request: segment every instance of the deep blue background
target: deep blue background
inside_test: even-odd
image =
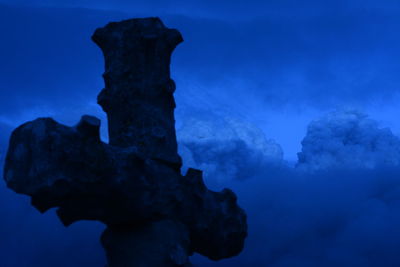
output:
[[[4,157],[10,131],[19,124],[37,117],[51,116],[64,123],[71,125],[77,122],[82,114],[94,114],[103,120],[103,137],[106,141],[104,114],[96,103],[96,97],[102,86],[103,59],[99,49],[91,42],[90,37],[94,29],[110,21],[142,16],[160,16],[168,27],[180,29],[185,39],[173,55],[172,75],[177,84],[177,128],[190,118],[204,114],[210,117],[233,117],[254,125],[282,146],[287,161],[295,162],[309,122],[332,109],[355,108],[369,114],[383,126],[390,127],[396,135],[400,130],[399,114],[400,58],[400,3],[396,1],[296,1],[292,0],[274,1],[156,1],[55,1],[1,0],[0,8],[0,157]],[[227,179],[215,186],[212,176],[208,180],[211,187],[231,186],[238,193],[240,202],[249,213],[250,234],[245,251],[240,257],[219,262],[215,266],[399,266],[400,222],[400,176],[396,166],[349,170],[331,169],[311,174],[299,172],[285,164],[276,166],[266,164],[256,170],[242,165],[241,173],[250,173],[247,179]],[[27,197],[16,195],[0,182],[0,266],[104,266],[104,257],[98,239],[103,226],[92,222],[82,222],[65,229],[52,212],[42,215],[32,208]],[[230,149],[218,163],[237,162],[254,154],[251,148],[242,149],[239,145],[237,151]],[[214,266],[211,262],[198,257],[193,260],[200,266]]]

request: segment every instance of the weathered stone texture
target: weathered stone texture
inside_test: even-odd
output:
[[[169,67],[171,53],[182,38],[178,31],[166,28],[158,18],[147,18],[111,23],[95,32],[93,39],[103,50],[105,58],[105,85],[98,98],[99,103],[107,113],[109,122],[110,145],[100,141],[100,119],[85,115],[75,127],[64,126],[49,118],[40,118],[22,125],[12,132],[4,172],[4,177],[8,186],[16,192],[31,196],[32,203],[39,211],[44,212],[51,208],[57,208],[57,214],[65,226],[80,220],[99,220],[108,226],[102,237],[102,243],[105,248],[110,267],[149,266],[189,266],[188,256],[195,251],[214,260],[235,256],[242,251],[247,232],[246,215],[238,205],[235,194],[227,188],[219,193],[208,190],[204,184],[201,171],[190,169],[184,177],[180,172],[181,161],[177,151],[174,115],[175,105],[173,95],[175,88],[174,82],[170,79]]]

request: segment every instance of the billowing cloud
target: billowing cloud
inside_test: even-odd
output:
[[[357,111],[337,111],[311,123],[303,145],[303,154],[306,150],[307,156],[315,156],[307,167],[313,167],[314,172],[306,172],[284,165],[260,165],[250,179],[240,180],[224,180],[223,186],[232,188],[238,195],[239,203],[247,210],[250,231],[245,250],[239,257],[215,263],[198,256],[193,257],[197,266],[242,266],[305,267],[368,266],[372,267],[385,266],[396,266],[400,264],[397,248],[400,244],[400,233],[397,229],[400,222],[400,167],[396,166],[400,158],[398,154],[399,140],[389,129],[381,128],[377,122]],[[211,128],[207,122],[204,126],[196,127],[196,122],[192,122],[194,132],[188,131],[189,136],[206,136],[205,140],[209,139]],[[223,162],[233,167],[236,163],[236,153],[228,153],[223,158]],[[218,157],[211,158],[202,153],[197,155],[208,163],[220,163]],[[250,168],[258,161],[252,163],[250,158],[242,158]],[[215,186],[212,180],[217,178],[209,177],[209,185]],[[191,138],[201,144],[201,138]],[[224,143],[223,137],[214,143]],[[215,123],[224,129],[225,124]],[[324,154],[336,155],[328,157]]]
[[[400,164],[400,139],[392,133],[390,129],[379,127],[378,122],[371,119],[366,115],[357,111],[336,111],[310,123],[305,137],[302,142],[302,150],[298,155],[298,167],[302,169],[309,169],[313,170],[318,169],[341,168],[374,168],[380,165],[392,165],[396,166]]]
[[[279,146],[265,139],[264,135],[252,126],[229,118],[212,119],[205,117],[187,121],[187,125],[183,124],[178,131],[181,145],[187,143],[186,149],[191,153],[194,163],[200,162],[201,167],[223,165],[218,174],[230,174],[241,168],[245,174],[251,174],[251,179],[226,179],[221,182],[219,176],[208,176],[207,183],[215,188],[230,187],[237,193],[239,204],[248,212],[249,236],[243,253],[234,258],[217,262],[212,262],[197,255],[192,258],[196,266],[209,267],[218,266],[237,267],[241,266],[306,267],[368,266],[373,267],[399,266],[398,248],[400,244],[400,233],[397,228],[400,223],[400,168],[376,165],[372,170],[364,167],[342,170],[334,169],[305,172],[281,164],[275,165],[261,164],[259,156],[271,156],[282,158]],[[31,267],[42,266],[97,266],[104,264],[104,254],[98,242],[98,236],[102,229],[101,225],[90,223],[78,224],[66,229],[62,227],[53,213],[41,215],[30,206],[27,199],[1,188],[0,200],[2,208],[0,214],[3,219],[0,224],[2,260],[10,265],[23,266],[29,263]],[[355,111],[328,116],[331,120],[322,120],[324,126],[332,124],[339,134],[351,129],[355,136],[363,136],[367,133],[374,137],[357,138],[357,140],[376,140],[378,136],[391,136],[366,116]],[[329,142],[330,138],[320,140],[320,142]],[[377,143],[387,144],[383,140]],[[61,265],[57,262],[63,259]]]
[[[211,116],[202,118],[196,117],[186,120],[177,132],[179,147],[179,151],[183,158],[185,168],[192,167],[204,170],[206,176],[221,181],[228,179],[243,179],[248,178],[254,175],[265,165],[282,163],[283,159],[283,152],[280,146],[274,141],[265,137],[264,133],[253,125],[233,118],[220,118]]]

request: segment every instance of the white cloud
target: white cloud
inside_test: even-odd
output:
[[[274,141],[266,138],[261,130],[252,125],[233,118],[224,117],[226,118],[192,118],[187,120],[177,132],[179,147],[179,152],[183,158],[184,164],[184,169],[191,167],[202,169],[206,176],[213,176],[213,179],[220,180],[231,179],[236,178],[241,179],[250,177],[259,169],[264,165],[280,163],[283,161],[283,152],[280,146]]]
[[[386,128],[380,128],[378,122],[369,118],[368,116],[360,112],[351,110],[333,112],[317,120],[311,122],[308,127],[307,133],[302,142],[302,150],[298,155],[298,168],[312,170],[334,168],[374,168],[380,165],[386,165],[397,166],[400,162],[400,139],[392,133],[390,129]]]

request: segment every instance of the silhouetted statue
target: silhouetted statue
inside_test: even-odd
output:
[[[105,87],[98,96],[98,102],[108,115],[109,144],[102,142],[99,135],[100,119],[85,115],[75,127],[64,126],[49,118],[40,118],[20,126],[12,133],[4,171],[4,176],[8,186],[16,192],[31,196],[32,205],[42,212],[57,206],[57,215],[66,226],[80,220],[99,220],[108,226],[101,239],[110,267],[151,266],[190,266],[188,256],[196,252],[214,260],[235,256],[242,251],[247,233],[246,214],[237,204],[235,194],[228,188],[219,193],[208,190],[204,184],[201,170],[189,169],[185,177],[180,174],[181,160],[177,152],[174,113],[175,104],[173,95],[175,88],[169,69],[171,53],[183,39],[177,30],[166,28],[158,17],[128,20],[116,23],[110,23],[103,28],[98,28],[91,39],[103,50],[105,61]]]

